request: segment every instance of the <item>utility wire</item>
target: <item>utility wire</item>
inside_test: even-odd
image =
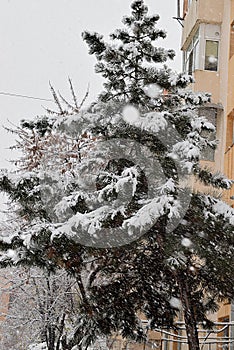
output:
[[[25,95],[18,94],[6,92],[0,92],[0,95],[3,95],[13,97],[18,97],[30,99],[45,101],[54,102],[54,100],[50,99],[48,99],[36,97]]]

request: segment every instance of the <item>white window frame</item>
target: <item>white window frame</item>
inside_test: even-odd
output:
[[[191,74],[198,68],[199,48],[200,35],[199,34],[199,27],[194,34],[187,48],[184,52],[184,71],[189,74]]]
[[[204,70],[210,71],[214,71],[217,72],[219,68],[219,48],[220,50],[219,45],[220,47],[219,42],[219,40],[207,39],[205,39],[205,53],[204,66]],[[217,57],[214,58],[218,61],[216,62],[215,63],[215,64],[217,68],[215,69],[210,69],[206,68],[206,48],[207,42],[217,43]]]
[[[207,24],[203,23],[200,25],[200,29],[201,37],[202,37],[200,51],[201,49],[200,61],[200,65],[201,69],[207,72],[211,72],[216,73],[219,71],[220,61],[220,45],[221,29],[220,25],[212,24]],[[205,61],[206,45],[206,41],[213,41],[218,42],[218,55],[217,70],[205,70]]]

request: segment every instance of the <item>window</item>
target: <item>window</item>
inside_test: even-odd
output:
[[[199,30],[197,30],[190,43],[187,49],[184,53],[184,71],[189,74],[192,74],[195,69],[196,69],[198,65],[199,49],[198,51],[199,45]]]
[[[205,53],[205,64],[204,68],[205,70],[216,71],[218,70],[218,50],[219,42],[217,41],[210,40],[206,40]]]
[[[218,71],[219,67],[219,43],[221,35],[221,30],[220,25],[204,23],[200,23],[199,27],[192,38],[192,39],[187,38],[185,44],[183,62],[183,71],[186,73],[191,75],[195,70],[199,70]]]

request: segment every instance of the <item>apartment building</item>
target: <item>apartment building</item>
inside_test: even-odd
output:
[[[191,87],[196,91],[206,91],[212,94],[212,102],[205,112],[207,116],[216,126],[217,137],[219,144],[215,154],[209,154],[204,160],[208,166],[225,173],[230,179],[234,179],[234,0],[183,0],[183,20],[182,41],[181,46],[183,53],[183,70],[189,74],[193,75],[195,79],[195,84]],[[234,188],[224,194],[224,200],[234,207]]]
[[[217,139],[219,140],[219,144],[215,153],[211,151],[206,152],[203,162],[208,166],[218,171],[225,173],[230,179],[234,179],[234,0],[178,0],[178,6],[184,9],[181,17],[182,31],[181,48],[183,52],[183,71],[194,76],[195,82],[191,87],[194,91],[206,91],[212,94],[211,102],[208,107],[200,112],[206,114],[207,118],[216,125]],[[216,322],[221,324],[216,328],[220,330],[216,336],[225,336],[231,338],[230,343],[225,344],[219,343],[216,347],[212,346],[212,349],[234,349],[234,327],[230,323],[234,321],[234,304],[227,301],[227,303],[221,306],[217,314],[213,316]],[[223,199],[234,208],[234,188],[223,193]],[[225,329],[223,326],[223,321],[228,325]]]

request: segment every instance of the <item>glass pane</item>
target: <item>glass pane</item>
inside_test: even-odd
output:
[[[217,71],[218,67],[218,42],[216,41],[207,40],[206,42],[205,59],[205,70]]]
[[[199,37],[199,28],[195,33],[193,39],[193,43],[195,44]]]
[[[187,72],[186,66],[187,60],[187,58],[186,51],[183,51],[183,72]]]
[[[193,58],[194,60],[193,56],[193,52],[192,50],[189,56],[188,65],[188,74],[192,75],[194,69]]]
[[[194,70],[199,69],[199,57],[200,59],[199,54],[199,42],[197,42],[194,48]]]
[[[189,45],[184,53],[183,67],[185,72],[189,74],[192,74],[196,68],[197,69],[199,66],[199,60],[198,54],[199,54],[198,50],[199,46],[199,30],[198,28],[194,35],[189,44]]]
[[[193,48],[192,41],[191,41],[186,51],[189,53],[192,49]]]

